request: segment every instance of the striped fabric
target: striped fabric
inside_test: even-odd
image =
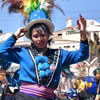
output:
[[[46,87],[42,85],[35,84],[24,82],[22,82],[22,86],[20,88],[20,92],[24,93],[35,96],[45,98],[49,98],[53,99],[55,95],[54,94],[54,89]]]

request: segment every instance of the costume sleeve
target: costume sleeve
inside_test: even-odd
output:
[[[80,49],[75,51],[61,50],[62,66],[63,65],[64,66],[72,64],[83,61],[84,60],[88,59],[89,55],[89,47],[88,43],[82,43],[81,41],[80,45]]]
[[[11,36],[5,41],[0,45],[0,58],[4,59],[5,61],[12,62],[19,63],[18,57],[18,53],[20,49],[18,48],[12,48],[16,42],[16,38],[15,40],[14,35]]]
[[[5,70],[7,70],[10,66],[12,63],[10,62],[6,62],[8,61],[1,60],[0,62],[0,66]]]

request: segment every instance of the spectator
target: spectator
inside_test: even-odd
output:
[[[2,100],[3,94],[2,82],[0,79],[0,100]]]

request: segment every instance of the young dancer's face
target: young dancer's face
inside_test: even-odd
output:
[[[48,38],[48,34],[47,33],[43,34],[39,34],[36,30],[37,29],[33,29],[32,34],[32,40],[36,47],[42,49],[43,49],[47,48]]]

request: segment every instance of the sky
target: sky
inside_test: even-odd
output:
[[[95,20],[99,22],[100,22],[100,0],[55,0],[55,4],[59,6],[61,8],[62,8],[65,14],[64,16],[58,9],[54,8],[52,13],[51,16],[52,22],[54,23],[55,27],[55,31],[62,30],[60,29],[65,29],[66,27],[66,20],[69,16],[70,17],[72,18],[72,22],[73,26],[75,24],[76,26],[76,22],[78,18],[79,20],[79,14],[82,14],[86,19],[90,19]],[[8,5],[7,5],[1,10],[0,11],[0,28],[3,32],[4,33],[8,32],[13,33],[15,33],[16,32],[18,28],[26,26],[23,23],[23,18],[20,13],[15,13],[9,14],[8,12],[8,8],[7,10]],[[1,5],[1,1],[3,0],[0,0],[0,7]]]

